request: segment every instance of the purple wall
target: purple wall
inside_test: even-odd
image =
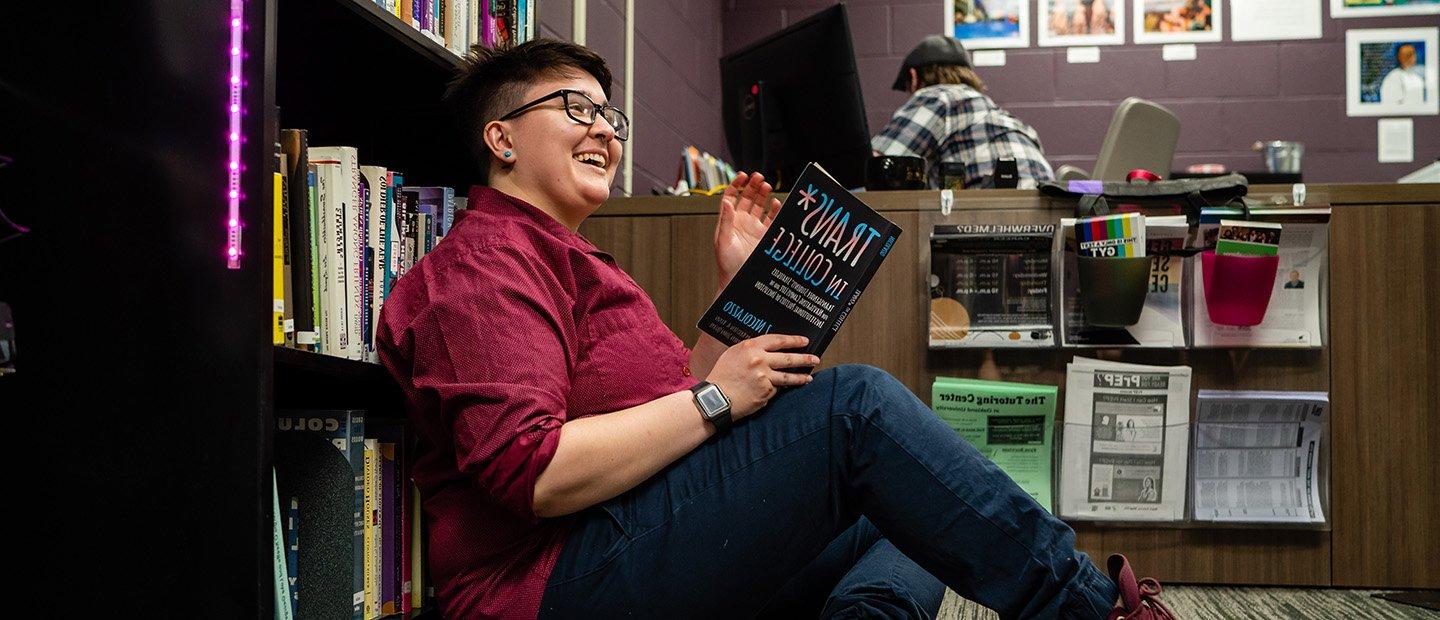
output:
[[[636,0],[634,66],[637,77],[634,110],[626,110],[634,123],[633,146],[634,167],[633,193],[646,196],[652,188],[673,185],[682,147],[692,144],[726,158],[719,116],[719,86],[718,59],[721,54],[721,0]],[[624,74],[625,0],[588,0],[586,15],[586,44],[607,59],[615,78],[611,100],[620,106],[631,80]],[[570,40],[572,28],[572,1],[550,0],[537,3],[539,35]]]
[[[996,102],[1035,127],[1053,164],[1071,163],[1090,170],[1116,104],[1127,96],[1140,96],[1165,105],[1177,114],[1183,126],[1174,163],[1177,169],[1193,163],[1220,163],[1239,171],[1264,169],[1259,155],[1248,150],[1255,140],[1297,140],[1306,144],[1305,175],[1309,182],[1392,181],[1440,155],[1440,116],[1415,116],[1415,163],[1381,164],[1377,162],[1377,119],[1345,117],[1344,29],[1434,25],[1433,16],[1324,20],[1322,40],[1231,43],[1227,22],[1224,43],[1197,43],[1197,61],[1163,62],[1161,45],[1102,46],[1099,64],[1067,64],[1065,48],[1039,48],[1035,31],[1036,3],[1032,0],[1031,48],[1007,50],[1007,66],[977,68]],[[903,57],[922,36],[942,31],[942,4],[939,0],[883,2],[876,0],[850,0],[847,4],[871,133],[878,131],[906,96],[889,89]],[[726,54],[834,3],[811,0],[723,0],[723,50]]]

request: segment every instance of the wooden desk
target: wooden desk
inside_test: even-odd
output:
[[[1144,573],[1171,582],[1439,588],[1440,510],[1440,376],[1440,185],[1309,185],[1307,204],[1333,206],[1330,240],[1328,346],[1314,350],[1122,350],[1060,349],[996,351],[995,357],[1004,379],[1064,386],[1064,366],[1076,353],[1151,364],[1185,364],[1194,367],[1194,388],[1228,389],[1325,390],[1332,394],[1330,530],[1077,526],[1080,547],[1098,559],[1114,551],[1127,553]],[[826,366],[862,362],[888,370],[927,403],[934,376],[975,376],[981,352],[927,350],[926,232],[936,223],[1051,223],[1070,211],[1027,190],[957,191],[951,215],[939,214],[939,191],[870,192],[863,198],[906,231],[824,357]],[[688,344],[696,339],[695,323],[711,301],[716,287],[712,241],[718,198],[635,197],[610,200],[584,224],[581,232],[608,252],[651,294],[663,319]],[[1256,186],[1250,194],[1264,200],[1289,200],[1290,186]]]

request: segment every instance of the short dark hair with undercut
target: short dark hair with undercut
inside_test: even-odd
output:
[[[536,80],[574,75],[577,70],[588,74],[596,79],[608,100],[611,91],[612,75],[604,59],[590,49],[570,42],[544,38],[539,38],[517,45],[492,48],[474,45],[464,60],[460,71],[450,84],[445,95],[445,101],[465,142],[478,166],[482,183],[488,183],[492,155],[484,142],[483,130],[487,124],[523,104],[522,98],[528,85]]]

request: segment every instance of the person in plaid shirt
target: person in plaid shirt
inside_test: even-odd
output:
[[[1046,159],[1036,131],[1001,108],[983,92],[984,84],[972,69],[968,54],[957,39],[941,35],[933,35],[926,38],[905,58],[893,89],[911,93],[910,99],[898,109],[880,133],[872,138],[872,148],[877,155],[899,155],[918,156],[926,159],[931,187],[941,187],[941,163],[962,163],[964,188],[995,188],[995,165],[998,160],[1008,158],[1016,160],[1019,188],[1034,189],[1039,181],[1053,180],[1055,174]]]

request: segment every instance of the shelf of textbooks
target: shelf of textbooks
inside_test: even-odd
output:
[[[436,0],[268,0],[247,5],[247,18],[246,113],[242,118],[244,178],[245,242],[265,247],[264,257],[245,251],[242,266],[265,262],[266,291],[273,299],[268,373],[260,379],[269,400],[264,412],[259,465],[267,482],[274,476],[274,497],[265,503],[261,562],[276,579],[260,592],[262,618],[438,618],[423,568],[417,490],[408,481],[403,454],[413,436],[405,420],[402,392],[380,365],[373,344],[379,309],[394,282],[443,240],[475,175],[441,100],[469,44],[529,38],[522,11],[534,11],[534,1]],[[489,9],[511,11],[509,20],[486,18]],[[249,216],[262,202],[264,217]]]

